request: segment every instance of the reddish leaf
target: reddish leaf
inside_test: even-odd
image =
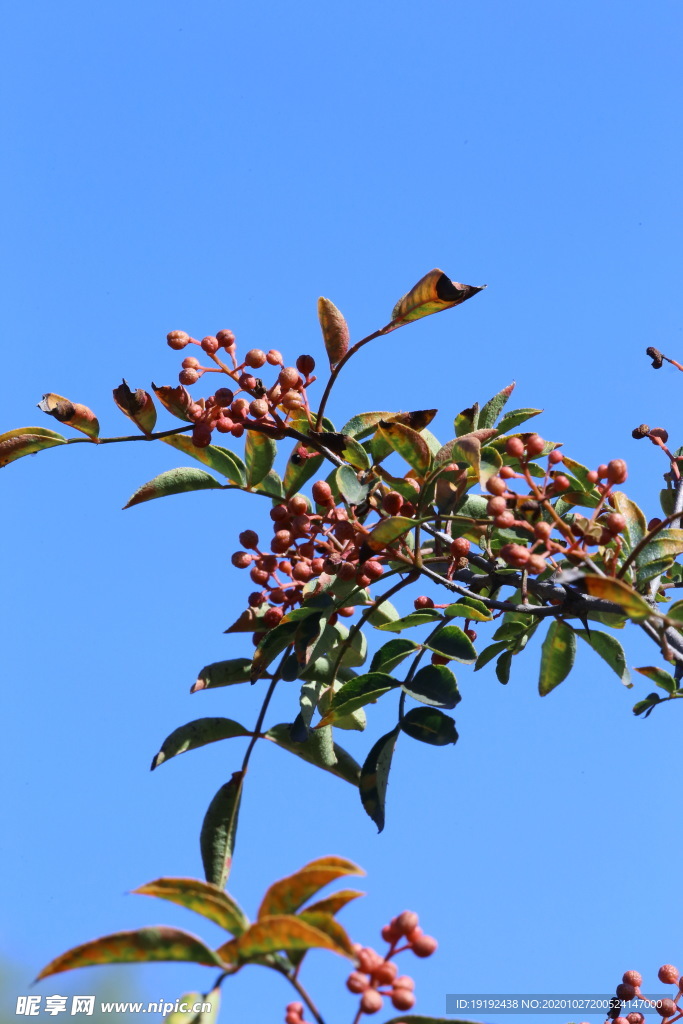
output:
[[[345,355],[348,349],[350,335],[348,326],[342,314],[332,302],[321,296],[318,301],[318,314],[326,350],[331,366],[339,362]]]
[[[66,439],[62,435],[52,431],[37,427],[38,428],[20,428],[0,435],[0,468],[24,456],[35,453],[41,450],[66,443]]]
[[[223,965],[219,955],[206,947],[200,939],[187,932],[164,926],[158,926],[112,934],[75,947],[50,962],[37,976],[36,981],[61,972],[81,967],[114,963],[168,961],[183,961],[218,967]]]
[[[451,280],[439,269],[434,269],[428,273],[405,295],[398,301],[392,313],[392,319],[384,334],[408,323],[426,316],[458,305],[470,298],[485,287],[469,286]]]
[[[142,894],[161,898],[194,911],[235,935],[241,935],[249,925],[248,919],[237,903],[225,892],[207,882],[192,878],[175,878],[165,877],[145,884],[134,890],[133,894]]]
[[[80,431],[93,439],[97,438],[99,434],[99,423],[94,413],[87,407],[78,403],[74,403],[63,397],[53,393],[46,393],[38,406],[40,410],[52,416],[60,422]]]
[[[259,921],[265,916],[287,914],[298,910],[308,899],[330,882],[347,875],[365,875],[364,871],[351,861],[339,857],[329,856],[311,862],[295,873],[274,883],[266,892],[258,912]]]
[[[220,957],[225,948],[227,956],[237,954],[237,960],[245,962],[279,951],[297,951],[318,948],[327,949],[354,960],[354,955],[327,934],[296,916],[283,914],[264,917],[254,924],[239,938],[216,951]]]
[[[190,422],[190,418],[187,414],[188,408],[193,404],[193,400],[191,396],[184,386],[180,385],[175,387],[167,386],[163,386],[157,387],[153,382],[151,386],[155,394],[164,407],[173,415],[183,421]]]
[[[147,435],[152,432],[156,423],[157,415],[153,400],[147,392],[141,389],[132,391],[124,379],[121,385],[113,390],[114,401],[119,409],[141,429]]]

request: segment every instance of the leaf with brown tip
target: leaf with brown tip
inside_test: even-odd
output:
[[[406,324],[424,317],[458,305],[470,298],[487,286],[471,286],[450,280],[444,272],[439,269],[434,269],[428,273],[405,295],[397,303],[392,313],[392,320],[383,333],[388,333]]]
[[[151,771],[166,761],[179,754],[212,743],[231,738],[251,736],[250,732],[237,722],[228,718],[214,717],[206,717],[189,722],[173,731],[164,741],[159,751],[152,760]]]
[[[289,914],[295,912],[312,896],[329,883],[347,875],[365,875],[364,871],[354,863],[344,858],[329,856],[311,862],[295,873],[277,881],[266,892],[258,912],[258,919],[271,915]]]
[[[132,891],[136,894],[142,894],[160,898],[194,911],[236,936],[242,934],[249,925],[249,921],[241,907],[227,893],[213,885],[199,879],[163,877],[143,885]]]
[[[168,961],[182,961],[221,967],[222,962],[218,954],[206,947],[198,937],[181,930],[164,926],[157,926],[111,934],[73,948],[50,962],[37,976],[36,981],[74,968],[114,963],[132,963]]]
[[[37,407],[42,411],[52,416],[60,422],[65,424],[84,433],[92,439],[97,439],[99,432],[99,425],[96,415],[87,407],[78,403],[73,403],[62,396],[52,393],[46,393]]]
[[[24,456],[33,454],[44,449],[66,443],[66,439],[60,434],[41,428],[19,428],[14,431],[10,431],[0,436],[0,468]]]
[[[350,334],[347,322],[337,307],[328,299],[320,297],[318,301],[318,315],[323,335],[324,342],[331,367],[335,365],[345,356],[349,346]]]
[[[352,960],[355,956],[329,935],[294,915],[283,914],[264,917],[254,924],[236,941],[236,945],[229,952],[236,948],[238,961],[246,962],[279,951],[299,951],[314,948],[328,949]],[[221,955],[222,946],[216,953]]]
[[[121,385],[113,390],[113,398],[119,410],[136,424],[144,434],[149,434],[153,431],[157,418],[156,408],[150,395],[142,389],[131,390],[128,384],[124,378]]]
[[[190,418],[186,412],[193,403],[193,399],[185,387],[181,385],[175,387],[169,386],[157,386],[152,382],[151,387],[155,394],[164,407],[168,411],[177,418],[186,422],[190,422]]]

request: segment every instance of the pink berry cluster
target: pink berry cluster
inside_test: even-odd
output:
[[[367,531],[342,507],[336,507],[330,486],[324,481],[316,481],[312,488],[313,497],[322,513],[314,512],[303,495],[298,494],[269,510],[274,529],[269,552],[261,549],[259,537],[252,529],[241,532],[238,539],[244,549],[232,553],[232,564],[241,569],[249,568],[251,580],[261,588],[248,597],[249,607],[263,610],[263,604],[268,604],[262,623],[269,628],[275,627],[286,613],[302,601],[305,583],[324,572],[355,583],[361,587],[367,587],[383,575],[385,569],[377,557],[361,561],[361,546]],[[350,616],[354,611],[354,607],[340,608],[339,614]],[[253,637],[256,643],[263,634],[259,632]]]
[[[671,964],[665,964],[658,969],[658,980],[665,984],[674,984],[678,988],[673,998],[665,998],[651,1004],[653,1009],[662,1019],[665,1024],[670,1024],[683,1018],[683,1012],[679,1007],[679,1003],[683,994],[683,980],[677,968]],[[644,999],[641,989],[643,978],[638,971],[630,970],[625,972],[615,991],[616,999],[622,1002],[627,1002],[635,998]],[[607,1024],[645,1024],[645,1015],[638,1011],[633,1011],[622,1017],[619,1007],[615,1006],[607,1015]]]
[[[358,967],[349,976],[346,983],[347,987],[352,993],[361,995],[359,1014],[372,1014],[382,1009],[384,998],[389,998],[394,1008],[400,1011],[411,1010],[415,1003],[414,982],[410,976],[398,974],[398,968],[391,958],[402,951],[410,949],[417,956],[422,958],[430,956],[437,948],[437,940],[424,934],[418,923],[418,915],[411,911],[404,911],[381,929],[382,938],[390,945],[384,958],[372,948],[355,945],[354,950],[358,960]]]
[[[547,442],[536,433],[509,437],[504,447],[506,454],[519,462],[519,470],[505,465],[486,482],[487,510],[493,526],[504,529],[517,528],[530,534],[530,546],[515,541],[504,545],[497,554],[508,566],[537,575],[545,571],[548,559],[560,555],[572,561],[580,561],[588,546],[605,545],[615,540],[614,561],[618,555],[621,543],[618,536],[627,527],[624,515],[608,510],[612,488],[627,479],[627,464],[619,458],[586,473],[586,483],[596,488],[601,498],[590,519],[576,515],[571,526],[552,513],[549,501],[572,489],[571,479],[560,469],[565,456],[556,449],[548,453],[545,477],[541,480],[531,475],[529,462],[546,451]],[[530,491],[522,496],[511,489],[513,480],[524,480]],[[550,538],[555,529],[562,535],[562,540]],[[543,511],[551,515],[550,521],[540,518]]]
[[[183,358],[179,380],[182,386],[191,386],[207,373],[220,373],[230,378],[231,386],[218,388],[210,397],[189,403],[185,413],[195,425],[191,440],[198,448],[210,445],[213,430],[240,438],[247,427],[278,430],[289,415],[299,412],[310,413],[306,389],[316,378],[312,376],[315,365],[313,357],[303,354],[298,357],[295,366],[285,366],[282,354],[273,348],[266,352],[256,348],[248,351],[242,361],[238,361],[235,336],[231,330],[219,330],[215,336],[206,336],[200,341],[181,331],[171,331],[167,336],[167,343],[173,350],[183,350],[189,345],[197,345],[215,366],[203,366],[195,355]],[[265,366],[277,368],[277,377],[269,387],[254,372]]]

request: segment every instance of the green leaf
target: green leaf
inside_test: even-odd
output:
[[[58,422],[63,423],[85,434],[93,440],[97,439],[99,435],[99,424],[96,416],[88,407],[78,403],[73,403],[62,396],[52,393],[46,393],[38,405],[39,409],[55,418]]]
[[[679,624],[683,625],[683,600],[679,600],[671,604],[666,611],[666,616],[675,623],[677,628],[680,628]]]
[[[477,658],[477,653],[471,641],[457,625],[446,625],[433,636],[425,642],[426,646],[438,654],[465,664],[473,664]]]
[[[648,543],[644,547],[636,558],[636,564],[638,572],[638,580],[641,581],[642,570],[646,570],[652,563],[659,562],[673,561],[675,557],[683,552],[683,529],[663,529]]]
[[[473,406],[463,410],[455,416],[454,425],[455,432],[457,437],[467,434],[477,429],[480,409],[478,401]]]
[[[613,495],[615,511],[623,515],[626,519],[626,527],[622,535],[626,541],[628,550],[632,550],[643,538],[647,531],[646,520],[644,514],[637,504],[629,498],[622,492],[614,492]]]
[[[481,449],[480,455],[479,476],[479,482],[484,489],[488,481],[492,476],[497,475],[503,464],[503,459],[496,449],[490,446],[486,446]]]
[[[370,673],[379,672],[389,673],[407,657],[420,649],[420,645],[408,639],[399,638],[388,641],[374,654],[370,667]]]
[[[497,426],[497,432],[501,435],[513,430],[527,420],[541,413],[544,410],[531,408],[525,408],[523,409],[511,410],[502,416]]]
[[[132,894],[141,894],[161,898],[196,912],[236,936],[242,933],[249,925],[249,921],[242,909],[231,896],[215,886],[198,879],[188,878],[163,877],[134,889]]]
[[[258,484],[265,478],[272,468],[277,454],[277,446],[273,438],[259,431],[253,430],[248,430],[245,446],[245,460],[247,476],[247,485],[251,488]]]
[[[251,678],[253,682],[260,676],[268,665],[293,642],[299,626],[298,621],[283,621],[278,625],[268,631],[258,644],[253,658]]]
[[[355,876],[362,876],[366,873],[353,862],[340,857],[330,856],[314,860],[291,875],[281,879],[271,885],[265,893],[257,914],[259,921],[267,916],[295,913],[308,900],[328,884],[342,877]]]
[[[508,645],[506,641],[493,643],[482,650],[479,654],[473,671],[477,672],[497,656],[497,655],[506,650]]]
[[[357,505],[364,501],[368,493],[368,486],[359,482],[356,471],[350,465],[343,465],[336,470],[335,476],[338,489],[341,494],[348,503],[352,505]]]
[[[192,721],[173,731],[164,741],[159,752],[155,756],[152,762],[152,771],[165,761],[181,753],[218,741],[231,738],[248,736],[253,735],[241,725],[231,719],[216,717],[208,717]]]
[[[320,297],[318,301],[318,315],[326,350],[331,367],[340,361],[345,355],[348,350],[350,335],[347,322],[337,307],[328,299]]]
[[[400,516],[391,516],[381,521],[371,530],[366,539],[366,543],[374,552],[378,552],[391,545],[400,537],[416,526],[420,521]]]
[[[460,304],[470,298],[486,286],[480,287],[465,285],[452,281],[439,269],[434,269],[428,273],[405,295],[397,302],[392,313],[391,323],[382,332],[386,333],[411,322]]]
[[[194,992],[185,993],[175,1002],[181,1006],[185,1005],[191,1007],[197,1004],[209,1004],[212,1008],[208,1011],[196,1013],[191,1009],[186,1011],[181,1010],[173,1011],[164,1017],[162,1024],[216,1024],[220,1007],[220,989],[216,988],[206,994]]]
[[[454,720],[435,707],[420,707],[409,710],[400,723],[403,732],[415,739],[429,744],[439,746],[456,743],[458,738]]]
[[[113,390],[113,396],[115,403],[121,412],[125,415],[146,434],[150,434],[154,429],[157,418],[156,408],[150,395],[142,389],[132,391],[124,379],[119,387]]]
[[[284,499],[285,496],[284,491],[283,482],[279,475],[276,471],[271,469],[261,481],[253,487],[253,492],[265,495],[275,499]]]
[[[231,869],[242,789],[243,771],[234,772],[230,780],[219,789],[210,804],[203,821],[200,837],[200,847],[206,880],[221,889],[225,886]]]
[[[376,627],[379,630],[398,633],[406,629],[423,625],[442,618],[441,613],[435,609],[425,609],[416,611],[394,621],[384,623]]]
[[[393,423],[383,422],[379,428],[379,434],[416,472],[421,477],[427,476],[431,463],[431,454],[426,442],[418,432],[403,424],[397,422]]]
[[[555,619],[551,624],[542,646],[542,651],[539,684],[539,692],[541,696],[547,695],[566,678],[574,664],[576,649],[576,639],[573,630],[563,622]]]
[[[508,684],[510,675],[512,658],[514,654],[514,650],[508,650],[500,654],[496,663],[495,670],[496,676],[499,682],[504,685]]]
[[[327,730],[312,731],[305,742],[296,742],[291,739],[290,730],[290,725],[283,723],[269,729],[265,735],[270,740],[283,749],[295,754],[307,762],[323,769],[355,786],[359,785],[360,767],[347,751],[335,743],[333,747],[336,760],[333,765],[329,764],[326,753],[326,746],[328,734]]]
[[[679,688],[674,677],[663,669],[654,666],[638,667],[636,671],[652,680],[659,687],[666,691],[667,693],[672,694]]]
[[[344,445],[341,452],[341,456],[354,468],[360,470],[368,470],[371,466],[371,460],[365,448],[352,437],[348,436],[344,438]]]
[[[24,456],[32,454],[44,449],[66,443],[66,439],[61,434],[41,428],[19,428],[14,431],[10,431],[0,436],[0,469]]]
[[[111,934],[75,947],[53,960],[38,974],[36,981],[69,970],[81,967],[115,963],[181,961],[221,967],[222,962],[218,955],[206,947],[200,939],[189,933],[173,928],[159,926]]]
[[[660,489],[660,504],[665,516],[672,515],[675,510],[675,496],[676,492],[674,488]]]
[[[446,618],[460,617],[475,621],[492,621],[492,617],[491,613],[484,603],[475,599],[467,597],[463,597],[445,608],[443,613]]]
[[[335,718],[334,727],[352,731],[364,731],[366,727],[367,723],[365,712],[362,707],[353,712],[349,715]],[[317,707],[322,717],[329,711],[330,704],[333,697],[343,685],[345,680],[337,679],[335,682],[327,686],[321,694]],[[352,674],[351,679],[355,676]]]
[[[359,414],[351,418],[341,429],[341,433],[360,440],[374,432],[381,420],[390,420],[393,414],[386,411],[378,411]]]
[[[143,502],[175,494],[206,489],[222,489],[222,485],[212,476],[204,471],[190,467],[181,468],[165,471],[142,486],[134,493],[123,508],[126,509]]]
[[[318,472],[325,460],[324,455],[314,454],[300,462],[291,456],[286,466],[283,482],[284,497],[289,498],[298,493],[307,481]],[[296,453],[301,446],[297,441],[292,456]]]
[[[589,595],[613,602],[623,609],[630,619],[637,622],[645,620],[652,615],[653,611],[646,601],[627,584],[620,579],[587,575],[583,581],[586,590]]]
[[[643,700],[636,703],[633,708],[633,713],[637,716],[644,714],[644,718],[647,718],[655,706],[663,700],[657,693],[651,693]]]
[[[328,711],[317,726],[318,729],[332,723],[337,719],[348,715],[369,703],[374,703],[383,695],[393,689],[397,688],[400,684],[388,674],[381,672],[370,672],[354,678],[345,683],[333,696]]]
[[[197,448],[192,442],[191,438],[184,434],[176,434],[160,438],[163,442],[204,464],[224,476],[239,487],[246,487],[246,467],[240,458],[230,450],[216,445],[210,445],[204,448]]]
[[[386,600],[376,606],[369,615],[368,622],[373,626],[378,627],[389,622],[396,622],[400,617],[399,612],[390,601]]]
[[[503,389],[485,404],[480,413],[478,419],[478,426],[483,428],[492,427],[495,425],[497,419],[507,402],[515,387],[514,381]]]
[[[251,658],[237,658],[210,664],[201,669],[197,680],[193,685],[190,692],[193,693],[205,689],[237,684],[250,681],[252,662]]]
[[[402,689],[412,698],[430,706],[452,709],[458,704],[461,699],[454,674],[447,667],[440,665],[427,665],[420,669],[409,683],[404,683]]]
[[[633,685],[630,681],[630,674],[627,666],[625,653],[622,646],[618,640],[609,634],[595,630],[588,631],[575,629],[575,633],[597,652],[619,677],[622,683],[629,688]]]
[[[386,791],[393,753],[400,730],[398,725],[396,728],[379,739],[371,749],[361,770],[360,783],[360,791],[361,801],[366,812],[377,826],[380,833],[384,828],[385,818]]]

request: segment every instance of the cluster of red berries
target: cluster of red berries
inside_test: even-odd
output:
[[[438,944],[435,939],[424,934],[418,923],[418,916],[414,912],[404,911],[381,929],[382,938],[389,944],[389,949],[384,958],[371,947],[354,946],[359,966],[349,975],[346,984],[350,992],[361,995],[360,1014],[373,1014],[381,1009],[385,997],[389,998],[394,1008],[400,1011],[411,1010],[415,1003],[414,982],[410,976],[398,974],[398,967],[390,958],[409,948],[418,957],[429,957],[436,949]]]
[[[304,1012],[304,1005],[300,1002],[296,1001],[288,1004],[286,1008],[285,1024],[310,1024],[310,1022],[306,1021],[303,1016]]]
[[[528,464],[529,460],[542,454],[548,443],[537,433],[527,435],[510,437],[505,444],[506,455],[519,460],[520,472],[506,465],[487,480],[487,512],[496,528],[520,528],[534,535],[530,547],[519,543],[506,543],[499,552],[500,558],[511,567],[525,570],[535,576],[547,569],[546,559],[557,554],[571,555],[580,544],[590,545],[607,544],[626,528],[626,519],[618,513],[612,512],[598,521],[597,517],[613,486],[623,483],[627,477],[626,463],[619,458],[586,473],[586,482],[595,486],[602,496],[602,500],[590,521],[577,516],[571,527],[558,521],[554,523],[538,519],[544,503],[567,492],[572,486],[570,479],[557,468],[565,459],[561,452],[554,450],[549,453],[545,480],[536,484],[529,471]],[[511,479],[523,479],[529,485],[531,493],[526,497],[521,497],[509,488]],[[565,535],[565,544],[550,539],[553,529],[558,526]]]
[[[233,553],[232,564],[241,569],[249,568],[252,581],[263,589],[249,595],[248,603],[251,608],[261,608],[265,602],[269,605],[263,617],[263,623],[268,629],[276,626],[287,612],[302,601],[305,584],[322,573],[336,576],[343,580],[353,581],[360,587],[367,587],[383,575],[384,567],[378,558],[361,560],[361,548],[367,532],[361,525],[353,520],[346,509],[336,507],[330,486],[324,481],[316,481],[312,488],[313,497],[323,513],[313,512],[306,497],[299,494],[269,510],[274,530],[269,553],[260,550],[258,534],[251,530],[243,531],[238,537],[244,549]],[[354,611],[353,606],[339,609],[339,615],[350,616]],[[254,634],[254,641],[259,642],[263,633]],[[332,625],[336,620],[334,615],[330,620]]]
[[[616,1006],[607,1013],[607,1024],[645,1024],[645,1015],[638,1011],[633,1011],[622,1017],[619,1005],[637,998],[645,1001],[641,988],[643,979],[639,971],[629,970],[624,973],[621,983],[616,987],[615,1002]],[[676,984],[677,992],[674,998],[665,998],[651,1003],[652,1008],[663,1020],[666,1024],[670,1024],[683,1018],[683,1012],[678,1005],[683,993],[683,978],[676,967],[670,964],[661,966],[658,972],[658,980],[665,984]]]
[[[172,331],[167,336],[168,345],[175,350],[181,350],[191,344],[198,345],[216,365],[211,367],[201,365],[196,357],[188,356],[183,359],[179,380],[183,386],[195,384],[204,374],[217,372],[228,376],[236,387],[220,387],[209,398],[187,403],[186,415],[196,425],[191,436],[196,447],[205,447],[210,444],[213,430],[241,437],[247,425],[276,429],[283,424],[281,413],[286,417],[293,413],[303,411],[309,413],[306,389],[316,378],[312,376],[316,364],[312,356],[303,354],[298,357],[295,366],[285,366],[282,354],[273,348],[267,352],[258,349],[249,350],[240,364],[237,359],[235,336],[231,330],[221,330],[214,336],[206,336],[200,342],[182,331]],[[278,367],[278,377],[269,388],[252,372],[266,366]],[[219,355],[222,349],[233,366],[228,366]]]

